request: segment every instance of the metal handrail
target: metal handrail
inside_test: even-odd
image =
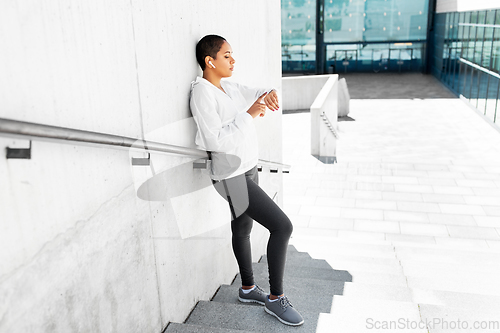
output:
[[[46,125],[8,119],[0,118],[0,135],[12,137],[20,137],[45,141],[61,141],[67,143],[79,144],[102,145],[116,148],[135,149],[145,150],[149,152],[155,152],[170,153],[203,158],[208,158],[207,152],[197,149],[172,145],[151,141],[103,133]]]
[[[151,152],[168,153],[201,158],[209,160],[208,152],[193,148],[173,145],[152,141],[109,134],[48,125],[34,123],[2,118],[0,118],[0,136],[13,137],[20,137],[26,139],[35,139],[41,141],[47,141],[51,142],[56,141],[70,144],[108,146],[111,148],[136,149]],[[291,166],[275,162],[263,160],[259,160],[259,164],[274,168],[279,167],[287,169]]]

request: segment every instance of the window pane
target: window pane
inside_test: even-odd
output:
[[[316,0],[281,0],[282,38],[282,65],[284,71],[315,71],[316,47],[315,31],[316,21]]]
[[[413,1],[401,0],[325,0],[325,42],[387,41],[420,40],[426,40],[426,33],[428,6],[428,1],[424,0],[413,0]]]

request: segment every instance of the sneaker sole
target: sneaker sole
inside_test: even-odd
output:
[[[304,322],[304,320],[298,323],[291,323],[284,320],[277,315],[266,307],[265,306],[265,311],[269,314],[274,316],[275,317],[281,322],[284,324],[292,326],[299,326],[303,324]]]
[[[257,303],[261,305],[265,305],[265,303],[257,300],[251,299],[246,299],[239,297],[238,296],[238,300],[241,302],[246,303]]]

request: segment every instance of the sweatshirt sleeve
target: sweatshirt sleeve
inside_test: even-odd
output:
[[[253,119],[251,115],[246,112],[239,113],[231,123],[223,125],[217,111],[217,104],[214,98],[206,94],[193,94],[190,103],[191,112],[198,127],[197,144],[207,150],[217,152],[229,152],[235,148],[244,141],[245,132],[251,126]]]
[[[243,96],[248,104],[252,104],[262,95],[266,92],[270,92],[276,89],[270,88],[272,87],[262,88],[257,88],[251,87],[234,82],[235,85],[240,92]]]

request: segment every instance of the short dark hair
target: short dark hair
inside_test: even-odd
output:
[[[205,70],[206,66],[205,61],[205,56],[210,56],[215,59],[221,47],[226,40],[222,37],[217,35],[206,35],[197,43],[196,48],[196,57],[199,64],[202,70]]]

